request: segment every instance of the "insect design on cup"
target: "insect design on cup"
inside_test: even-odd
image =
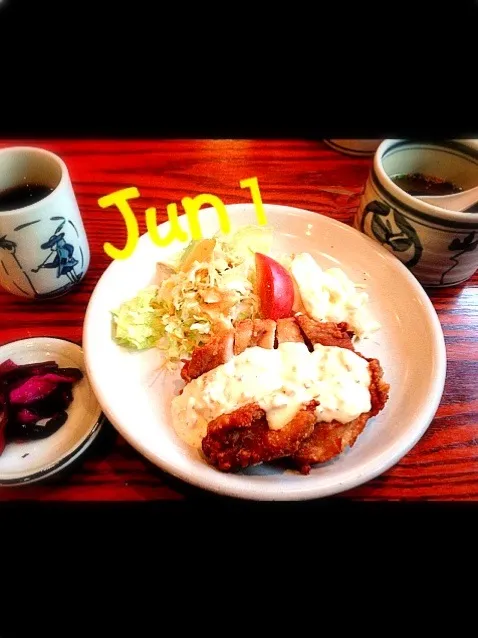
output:
[[[65,276],[69,279],[72,284],[78,282],[80,277],[75,271],[75,267],[80,262],[73,256],[74,252],[74,246],[68,243],[65,239],[65,233],[61,232],[66,222],[64,217],[61,222],[49,239],[41,245],[41,249],[50,251],[43,262],[37,267],[32,269],[32,272],[38,273],[40,269],[45,268],[52,269],[57,268],[56,277],[58,278]]]

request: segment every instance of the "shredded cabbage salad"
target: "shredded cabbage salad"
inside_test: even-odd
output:
[[[272,241],[272,230],[267,226],[245,226],[230,235],[219,234],[211,239],[193,241],[178,256],[171,265],[158,264],[158,282],[147,287],[113,311],[114,339],[123,346],[139,350],[154,347],[158,348],[165,354],[165,366],[173,370],[183,359],[188,357],[196,346],[204,344],[212,334],[238,320],[259,317],[259,299],[255,292],[255,252],[269,253]]]

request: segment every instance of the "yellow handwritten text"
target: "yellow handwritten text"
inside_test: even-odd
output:
[[[109,242],[104,243],[104,249],[107,255],[113,259],[124,260],[132,255],[137,245],[139,238],[139,228],[137,220],[128,200],[140,197],[139,189],[130,187],[116,191],[99,199],[98,203],[101,208],[116,206],[122,215],[126,225],[127,239],[123,249],[118,249]],[[199,217],[199,210],[206,205],[213,207],[217,212],[220,230],[225,234],[231,233],[231,225],[226,207],[219,197],[209,194],[201,194],[194,197],[185,197],[181,200],[192,239],[197,240],[203,238]],[[181,225],[178,216],[178,211],[176,203],[170,203],[167,207],[168,224],[164,224],[166,229],[164,236],[160,235],[157,222],[157,211],[155,207],[147,208],[144,212],[147,231],[153,243],[160,247],[166,247],[175,241],[184,242],[188,241],[189,235]],[[249,188],[256,213],[258,224],[263,225],[267,224],[267,219],[258,183],[257,176],[239,181],[242,189]]]
[[[129,199],[138,198],[140,194],[137,188],[131,187],[114,192],[99,199],[98,203],[100,207],[104,208],[115,205],[122,215],[126,224],[127,236],[126,246],[121,250],[115,247],[109,242],[104,243],[104,249],[107,255],[114,259],[126,259],[132,255],[139,239],[139,227],[135,216],[128,202]]]
[[[221,199],[216,196],[207,194],[201,194],[194,198],[186,197],[181,200],[182,204],[187,216],[191,233],[192,239],[197,240],[202,238],[202,233],[199,222],[198,215],[199,210],[204,204],[209,204],[215,208],[219,217],[220,229],[224,234],[228,234],[231,230],[230,221],[224,204]]]
[[[246,179],[240,181],[240,188],[250,188],[251,192],[252,199],[255,206],[259,225],[267,225],[267,220],[259,188],[257,177],[254,177]]]
[[[181,228],[178,218],[177,204],[171,202],[167,207],[167,214],[169,222],[169,231],[165,237],[160,237],[158,230],[157,217],[157,212],[155,208],[148,208],[145,212],[147,230],[154,244],[160,247],[164,247],[176,240],[183,242],[188,241],[188,235],[186,231]]]

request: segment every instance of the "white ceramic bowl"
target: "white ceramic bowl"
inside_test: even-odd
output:
[[[177,243],[164,249],[157,248],[146,234],[142,237],[136,250],[129,259],[112,263],[100,279],[90,299],[84,323],[83,344],[87,369],[92,385],[107,417],[127,441],[157,466],[183,480],[217,493],[246,499],[265,500],[296,500],[317,498],[337,493],[368,481],[396,463],[422,437],[434,415],[443,392],[446,364],[443,334],[434,308],[420,285],[405,267],[376,242],[346,225],[316,213],[278,205],[264,205],[268,221],[275,231],[273,250],[279,253],[309,251],[323,267],[340,266],[354,281],[365,285],[370,296],[370,309],[384,327],[360,347],[365,356],[379,357],[384,369],[385,379],[391,384],[390,398],[385,408],[376,418],[371,420],[353,448],[331,462],[315,466],[308,477],[273,465],[260,465],[236,474],[225,474],[208,465],[200,453],[179,440],[172,426],[170,407],[171,401],[183,385],[178,372],[171,376],[157,373],[162,359],[159,351],[129,352],[112,341],[111,311],[154,280],[156,261],[161,261],[185,246]],[[256,222],[254,207],[250,203],[227,206],[233,228]],[[210,210],[201,210],[201,220],[206,237],[218,230],[217,215]],[[181,225],[186,229],[185,218],[180,216]],[[167,227],[160,225],[163,237]]]
[[[41,481],[59,473],[78,459],[89,447],[99,433],[103,420],[100,406],[87,378],[82,349],[78,344],[62,339],[51,337],[32,337],[0,345],[0,363],[10,358],[17,364],[23,364],[53,360],[61,367],[73,367],[81,369],[85,376],[73,388],[73,401],[67,410],[68,418],[65,424],[49,437],[43,439],[8,442],[0,458],[0,486],[17,486]]]

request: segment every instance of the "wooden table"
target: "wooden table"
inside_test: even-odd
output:
[[[102,248],[105,240],[122,247],[126,238],[123,222],[118,212],[100,209],[98,198],[121,188],[136,186],[141,192],[141,212],[149,205],[158,208],[158,221],[165,221],[166,204],[205,192],[217,195],[227,204],[249,201],[249,192],[240,189],[239,180],[257,176],[264,202],[303,207],[351,224],[371,162],[371,158],[357,158],[339,154],[320,141],[253,141],[243,140],[111,141],[21,140],[57,152],[67,162],[91,245],[92,256],[89,272],[77,290],[55,301],[31,302],[0,291],[0,343],[28,336],[47,335],[69,338],[81,344],[83,318],[89,298],[100,276],[111,261]],[[445,332],[448,360],[448,372],[444,395],[436,416],[423,438],[397,465],[371,482],[333,498],[363,500],[477,500],[478,495],[478,279],[476,275],[463,285],[432,292],[430,296]],[[149,463],[117,434],[108,423],[92,447],[71,469],[53,482],[18,488],[0,488],[0,500],[70,501],[194,501],[205,494],[172,478]],[[146,232],[142,213],[138,216],[141,232]],[[16,140],[2,140],[0,146],[13,145]]]

